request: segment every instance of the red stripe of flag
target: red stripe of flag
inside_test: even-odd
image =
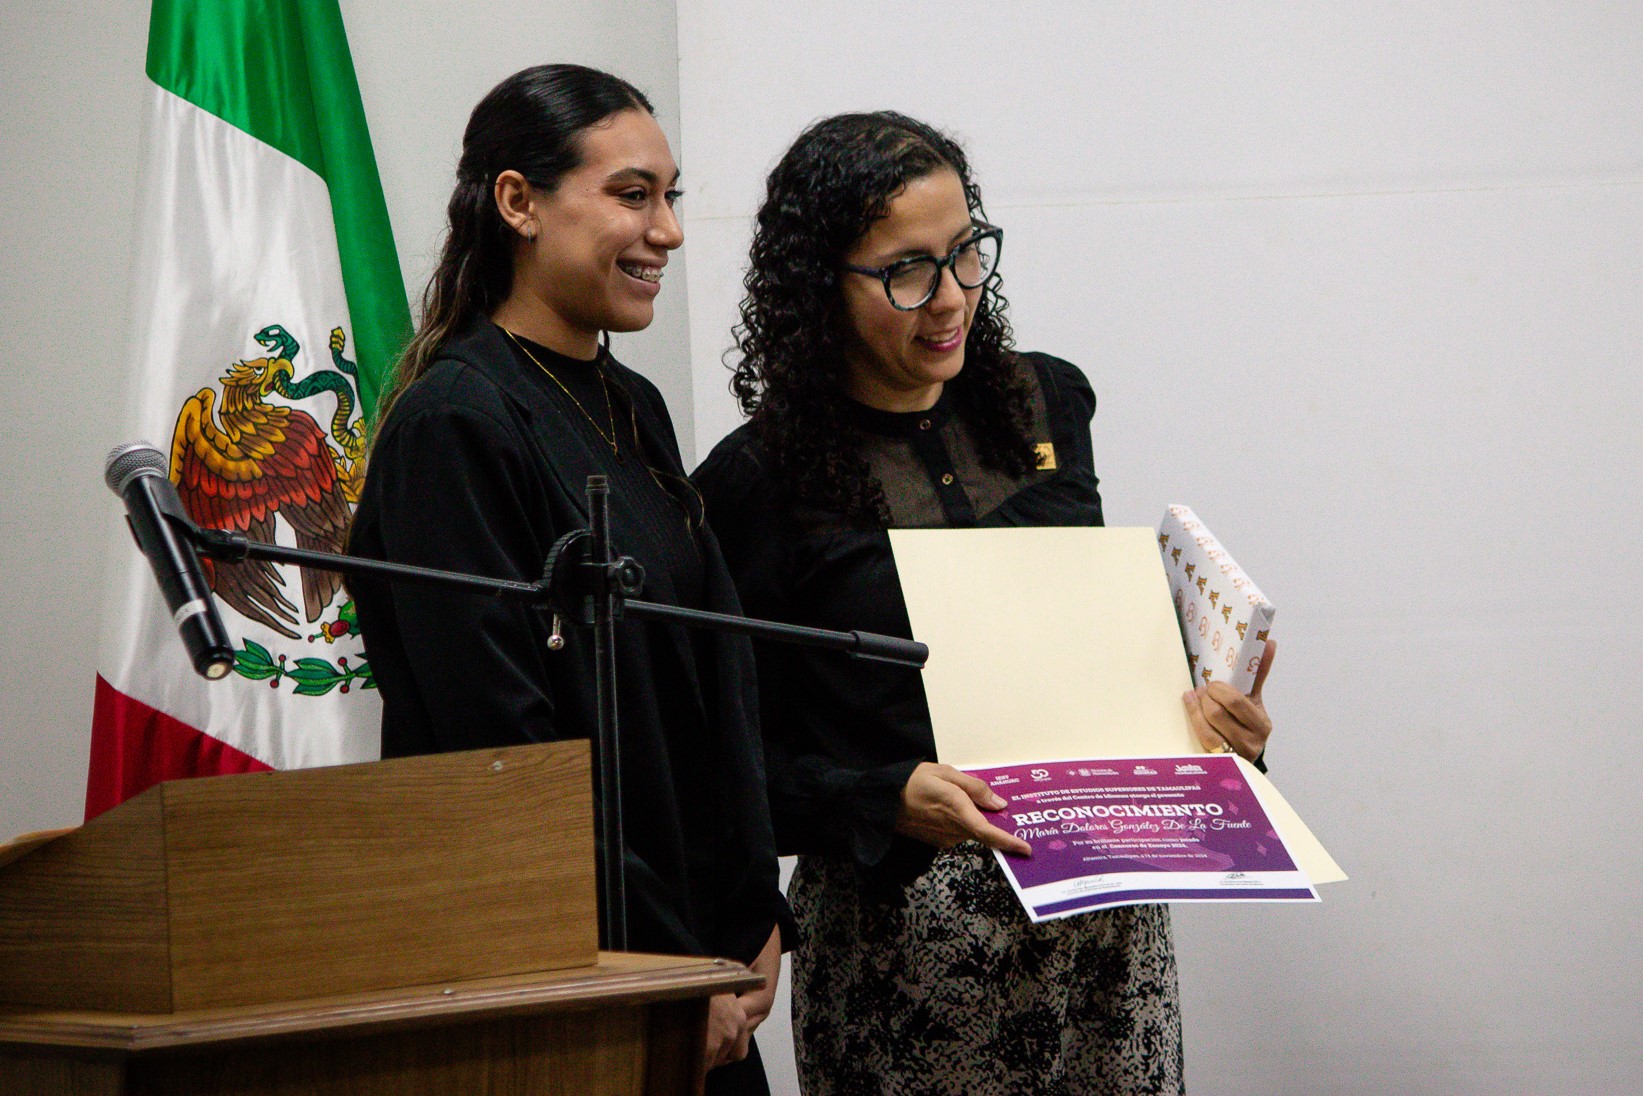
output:
[[[156,784],[169,779],[271,770],[271,766],[193,727],[125,695],[97,675],[86,805],[87,820]]]

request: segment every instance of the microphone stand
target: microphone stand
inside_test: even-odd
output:
[[[608,479],[594,474],[586,482],[590,526],[561,535],[551,549],[540,580],[520,582],[263,543],[236,532],[203,528],[174,514],[166,515],[202,554],[224,563],[258,559],[344,573],[436,585],[511,599],[593,630],[597,703],[597,788],[600,800],[601,872],[604,888],[601,916],[603,944],[608,950],[627,950],[627,929],[616,672],[615,623],[625,615],[786,643],[843,651],[853,657],[922,669],[928,657],[928,646],[916,641],[858,631],[837,632],[638,600],[645,571],[632,557],[616,555],[610,536]]]

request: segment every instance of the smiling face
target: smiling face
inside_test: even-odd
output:
[[[664,135],[651,114],[634,109],[620,111],[580,134],[581,165],[564,174],[554,189],[546,193],[521,182],[510,195],[500,178],[496,198],[506,221],[520,230],[512,293],[493,317],[502,326],[573,357],[593,358],[599,331],[637,331],[650,324],[669,252],[682,245],[683,235],[673,210],[679,173]]]
[[[961,289],[950,270],[944,270],[936,293],[924,306],[912,311],[899,311],[890,303],[880,279],[851,272],[840,274],[847,327],[847,393],[859,402],[886,411],[919,411],[935,405],[945,383],[958,375],[964,364],[965,341],[982,291]],[[890,203],[887,215],[873,224],[843,259],[850,265],[877,268],[913,256],[944,257],[974,232],[961,178],[953,171],[944,169],[911,181]]]

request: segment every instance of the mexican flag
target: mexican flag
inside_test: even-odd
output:
[[[126,440],[145,438],[170,456],[170,475],[191,515],[203,525],[241,530],[257,540],[340,551],[362,473],[365,423],[410,326],[406,299],[337,0],[154,0],[147,56],[146,162],[141,180]],[[122,526],[116,534],[97,679],[87,802],[87,818],[166,778],[370,760],[378,756],[380,708],[346,591],[331,573],[253,562],[206,567],[222,617],[238,647],[233,673],[214,683],[194,675],[151,572]]]

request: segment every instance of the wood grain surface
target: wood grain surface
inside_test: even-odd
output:
[[[643,1092],[646,1069],[644,1008],[635,1006],[596,1012],[505,1018],[439,1027],[414,1033],[396,1032],[306,1043],[296,1055],[286,1048],[252,1047],[231,1053],[187,1052],[139,1057],[131,1063],[127,1092],[134,1096],[372,1096],[379,1093],[400,1096],[584,1094],[635,1094]]]
[[[587,965],[597,953],[596,902],[588,746],[579,741],[401,759],[362,765],[178,782],[165,788],[174,1008],[195,1008]]]
[[[577,1096],[659,1096],[699,1092],[707,996],[753,988],[763,980],[739,964],[722,960],[602,952],[597,963],[585,968],[340,996],[304,1002],[195,1010],[167,1016],[89,1011],[0,1010],[0,1092],[102,1096],[188,1093],[192,1096],[433,1096],[573,1094]]]
[[[589,967],[333,996],[300,1001],[208,1008],[165,1014],[87,1010],[0,1008],[0,1047],[44,1045],[106,1051],[139,1052],[205,1044],[278,1040],[306,1036],[319,1031],[367,1031],[424,1027],[461,1018],[588,1009],[698,999],[718,993],[741,992],[762,985],[762,978],[738,963],[720,959],[605,952]]]
[[[0,1003],[159,1013],[584,966],[594,962],[598,946],[589,745],[572,741],[334,767],[167,782],[0,867]]]
[[[126,1063],[115,1056],[85,1057],[34,1048],[0,1047],[0,1093],[33,1096],[122,1096],[126,1091]]]
[[[157,790],[120,805],[87,825],[35,848],[0,869],[0,1002],[50,1004],[68,1007],[109,1007],[140,1011],[168,1011],[172,1005],[166,917],[165,869],[161,798]]]

